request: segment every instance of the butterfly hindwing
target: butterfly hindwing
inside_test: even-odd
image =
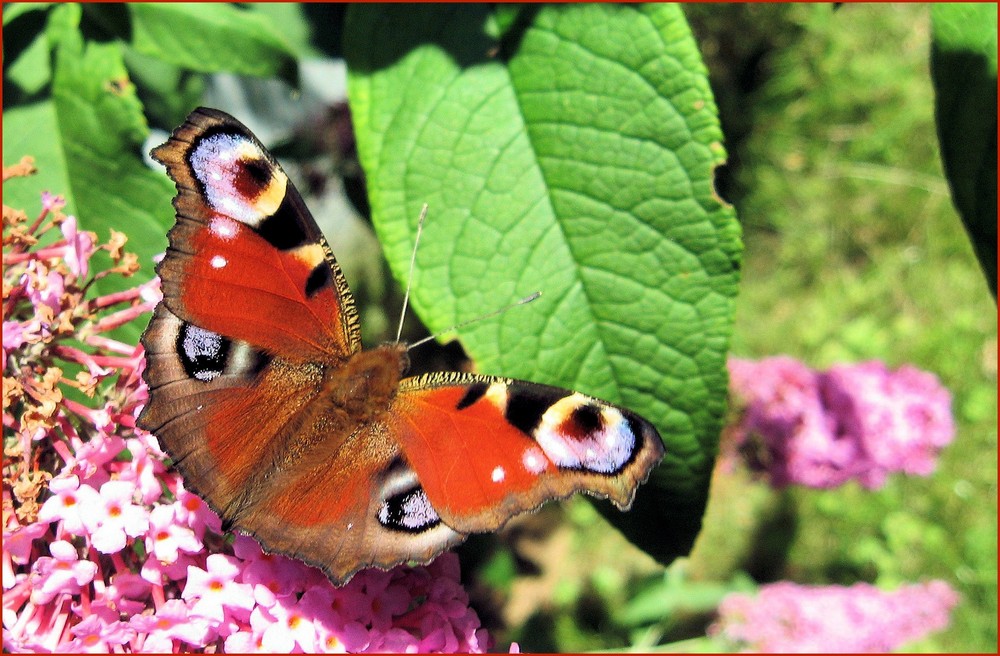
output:
[[[416,475],[390,434],[375,423],[346,439],[341,448],[344,453],[315,461],[288,474],[280,487],[275,487],[241,522],[266,548],[288,554],[320,567],[335,581],[344,581],[361,568],[375,566],[385,569],[407,561],[426,563],[441,552],[463,541],[467,537],[442,522],[427,498]]]
[[[288,370],[298,370],[295,380],[315,383],[317,376],[301,365],[288,363],[268,355],[247,343],[229,339],[183,321],[162,304],[157,309],[143,337],[147,363],[145,377],[149,387],[150,400],[140,416],[139,423],[159,438],[192,489],[197,490],[226,520],[234,517],[236,500],[264,474],[282,445],[282,434],[294,425],[296,417],[318,394],[312,385],[287,385]]]

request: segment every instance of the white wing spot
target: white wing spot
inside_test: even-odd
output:
[[[497,466],[492,470],[491,478],[494,483],[499,483],[503,481],[505,477],[505,469],[501,466]]]
[[[212,257],[211,262],[212,267],[218,269],[225,267],[229,263],[225,257],[218,255]]]
[[[539,474],[547,468],[547,460],[542,452],[538,447],[533,446],[524,450],[522,457],[522,463],[526,471],[533,474]]]
[[[209,227],[213,234],[225,240],[230,239],[236,235],[238,227],[237,223],[230,219],[224,218],[215,218],[211,220]]]

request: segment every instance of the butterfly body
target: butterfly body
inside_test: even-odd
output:
[[[154,154],[177,184],[177,222],[168,235],[171,243],[159,268],[164,296],[144,335],[150,400],[138,423],[158,436],[191,487],[220,513],[227,525],[252,533],[267,550],[289,554],[321,567],[333,581],[344,581],[360,568],[427,560],[473,533],[496,530],[514,515],[580,491],[609,498],[623,510],[630,505],[636,489],[662,457],[662,443],[653,425],[631,412],[575,392],[511,379],[453,372],[406,378],[408,359],[405,344],[389,344],[362,350],[355,304],[335,258],[297,192],[273,158],[243,125],[222,112],[199,108]]]

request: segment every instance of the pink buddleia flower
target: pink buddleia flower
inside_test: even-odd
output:
[[[64,259],[71,272],[78,278],[86,278],[89,270],[89,258],[94,248],[94,239],[90,233],[78,231],[76,217],[68,216],[60,226],[68,246],[64,255]]]
[[[79,536],[87,535],[89,531],[85,522],[85,516],[95,506],[100,504],[100,496],[98,492],[88,485],[81,486],[78,477],[74,476],[54,478],[49,487],[54,494],[44,503],[38,514],[38,521],[45,523],[56,521],[60,522],[60,532],[64,531]]]
[[[308,588],[303,594],[299,602],[300,607],[306,615],[313,618],[316,635],[316,651],[328,653],[342,653],[346,651],[361,651],[368,643],[368,632],[360,622],[345,622],[338,612],[334,610],[334,597],[337,591],[331,586],[316,585]]]
[[[43,191],[41,195],[43,211],[47,213],[60,211],[66,204],[65,198],[61,195],[54,195],[47,191]]]
[[[175,494],[177,500],[173,506],[176,520],[180,525],[190,528],[199,542],[203,539],[206,531],[221,533],[222,522],[218,515],[198,496],[186,490],[183,485],[183,481],[179,481]]]
[[[243,560],[242,580],[254,586],[254,597],[258,604],[270,608],[278,597],[290,595],[301,589],[305,583],[302,578],[303,568],[299,562],[281,555],[264,553],[257,542],[245,535],[237,534],[233,547],[235,555]],[[314,578],[313,587],[307,587],[307,590],[314,590],[320,581]]]
[[[31,602],[37,606],[46,604],[59,595],[72,595],[80,591],[82,587],[92,581],[98,569],[96,564],[87,560],[80,560],[77,550],[70,542],[59,540],[48,545],[52,557],[40,557],[33,563],[30,579],[32,583]]]
[[[192,529],[176,521],[176,508],[172,505],[158,505],[153,508],[149,516],[149,530],[146,537],[146,550],[158,561],[165,564],[175,563],[178,559],[179,552],[195,553],[201,550],[203,545]]]
[[[206,568],[202,569],[194,566],[188,566],[187,580],[181,597],[190,603],[194,602],[191,608],[192,614],[221,623],[230,615],[247,620],[254,605],[251,585],[235,581],[241,572],[239,559],[221,554],[211,554],[206,560]]]
[[[155,645],[169,645],[176,641],[181,641],[193,647],[201,647],[207,644],[212,631],[208,620],[192,615],[189,606],[181,599],[171,599],[162,604],[153,615],[135,615],[130,618],[130,625],[137,634],[143,636],[144,649],[148,651]]]
[[[111,476],[109,465],[121,452],[125,444],[123,439],[115,435],[109,435],[101,431],[97,431],[86,441],[79,440],[79,444],[66,463],[66,469],[86,482],[92,487],[98,487],[109,480]]]
[[[268,614],[265,608],[258,606],[251,613],[248,626],[228,636],[225,640],[225,650],[230,653],[275,653],[270,649],[264,646],[264,635],[267,630],[275,625],[273,617]]]
[[[48,527],[44,521],[22,526],[14,526],[9,529],[5,527],[2,536],[5,555],[10,557],[11,561],[19,565],[24,565],[30,562],[30,554],[32,547],[32,541],[41,537],[48,532]],[[8,589],[5,578],[4,589]]]
[[[71,628],[70,632],[74,635],[74,639],[65,644],[65,651],[76,653],[108,653],[132,640],[136,633],[127,623],[117,620],[109,620],[93,614],[85,617]]]
[[[728,429],[723,445],[723,462],[732,462],[739,452],[753,470],[765,472],[772,484],[779,487],[791,484],[830,489],[854,479],[867,488],[879,488],[892,472],[926,475],[933,471],[939,451],[954,438],[949,394],[931,374],[906,366],[892,372],[880,361],[836,366],[825,372],[816,372],[790,357],[775,357],[756,362],[730,358],[731,392],[741,413],[738,422]]]
[[[145,580],[155,585],[163,585],[167,582],[182,582],[186,579],[188,567],[201,565],[207,554],[203,552],[192,554],[177,552],[176,559],[170,562],[161,561],[153,554],[149,554],[142,564],[139,574]]]
[[[130,615],[144,612],[146,608],[146,602],[150,597],[152,590],[151,584],[139,575],[127,570],[123,571],[117,571],[112,575],[110,584],[104,591],[104,598],[110,601],[121,613]]]
[[[152,451],[146,439],[132,438],[125,441],[125,447],[131,456],[130,460],[126,464],[118,473],[120,478],[134,483],[139,492],[142,503],[151,504],[157,501],[163,493],[161,479],[158,475],[164,472],[163,455]]]
[[[851,366],[834,366],[822,376],[821,393],[825,404],[839,417],[838,432],[858,437],[859,447],[871,463],[860,476],[863,485],[870,488],[881,487],[888,472],[897,471],[918,475],[928,475],[934,471],[937,453],[954,439],[954,425],[950,409],[951,397],[933,375],[906,365],[892,373],[882,362],[873,361]]]
[[[135,484],[129,481],[113,480],[103,484],[100,489],[100,502],[92,507],[88,508],[83,520],[90,530],[91,543],[99,552],[108,554],[120,551],[125,547],[128,537],[137,537],[142,535],[149,529],[149,515],[145,508],[134,505]]]
[[[370,569],[359,574],[364,588],[364,595],[363,599],[364,607],[357,617],[378,631],[386,630],[392,626],[393,618],[402,615],[408,608],[411,598],[408,589],[393,579],[393,572]]]
[[[35,308],[36,312],[53,316],[60,313],[62,301],[62,295],[64,291],[64,277],[57,271],[49,271],[44,264],[36,260],[28,263],[28,270],[25,275],[25,289],[26,295]]]
[[[950,620],[950,612],[959,599],[952,589],[941,580],[922,584],[904,585],[893,591],[885,591],[863,582],[849,586],[804,586],[789,582],[781,582],[763,586],[756,595],[733,593],[726,597],[719,606],[719,619],[709,628],[709,635],[722,639],[734,649],[759,652],[853,653],[894,651],[905,645],[946,627]]]
[[[264,630],[261,641],[262,647],[268,651],[286,653],[298,649],[307,653],[314,652],[316,647],[316,630],[307,607],[302,607],[296,595],[285,595],[277,598],[275,603],[268,608],[258,607],[257,610],[270,616],[269,624]]]

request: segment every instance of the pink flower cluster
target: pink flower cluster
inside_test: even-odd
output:
[[[835,653],[890,652],[948,626],[951,611],[959,598],[946,582],[935,580],[927,583],[904,585],[893,591],[885,591],[863,582],[848,586],[805,586],[789,582],[780,582],[763,586],[756,596],[739,593],[730,594],[720,603],[718,620],[709,628],[709,634],[745,651]]]
[[[774,486],[796,484],[819,488],[833,488],[853,479],[871,490],[882,486],[892,471],[928,476],[934,469],[938,452],[955,437],[950,395],[933,374],[906,365],[894,371],[877,361],[836,366],[820,373],[789,357],[774,357],[755,362],[733,358],[729,362],[732,394],[741,413],[738,423],[731,429],[723,448],[740,452],[754,469],[765,472]]]
[[[148,396],[140,375],[145,362],[141,350],[102,334],[150,311],[159,297],[156,282],[119,293],[88,299],[93,281],[109,272],[91,273],[93,253],[102,248],[110,251],[118,273],[130,273],[134,263],[120,253],[121,242],[98,246],[95,234],[77,231],[75,218],[61,215],[62,199],[45,195],[41,217],[29,224],[24,213],[4,207],[4,386],[3,534],[2,569],[4,652],[132,651],[136,652],[225,651],[250,652],[483,651],[489,639],[460,584],[457,556],[446,553],[429,566],[361,571],[346,586],[334,587],[319,570],[285,557],[267,554],[248,536],[224,537],[219,517],[167,467],[155,437],[135,427],[135,418]],[[40,236],[53,229],[62,236],[39,248]]]

